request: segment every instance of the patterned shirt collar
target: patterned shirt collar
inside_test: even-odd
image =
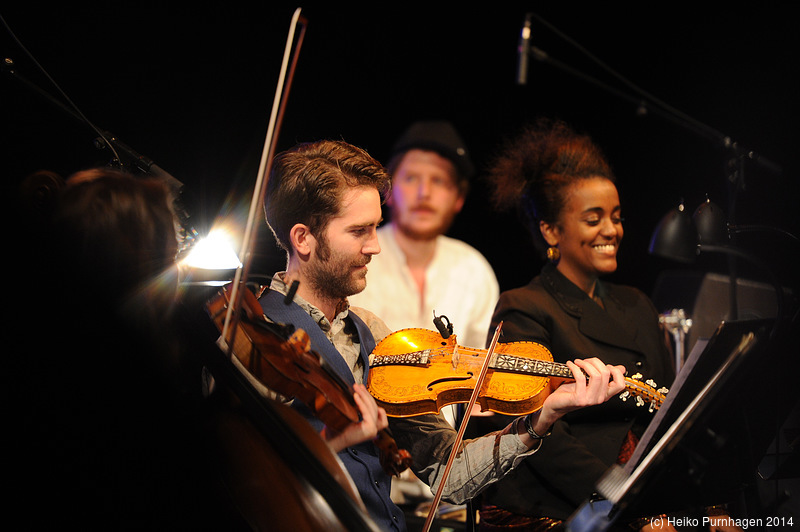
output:
[[[301,297],[295,294],[293,300],[297,304],[312,317],[325,332],[329,332],[333,328],[342,327],[344,319],[348,316],[350,306],[348,300],[344,299],[338,306],[338,311],[332,324],[327,318],[321,310]],[[276,272],[271,281],[270,288],[284,295],[289,292],[289,287],[285,282],[285,272]]]

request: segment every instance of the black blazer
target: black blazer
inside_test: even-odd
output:
[[[597,357],[606,363],[626,366],[629,377],[638,372],[660,385],[669,387],[675,376],[664,335],[658,325],[658,313],[650,300],[640,291],[634,288],[599,282],[596,289],[604,304],[604,309],[564,276],[550,263],[527,286],[505,292],[501,295],[493,316],[492,332],[500,321],[504,321],[501,342],[536,341],[548,348],[557,362],[581,358]],[[615,397],[603,404],[572,412],[557,422],[539,451],[524,461],[519,468],[485,492],[483,502],[520,514],[565,519],[594,494],[596,482],[616,460],[626,434],[631,429],[640,436],[652,416],[647,407],[637,407],[631,399],[625,402]],[[508,422],[507,418],[496,420],[501,424]]]

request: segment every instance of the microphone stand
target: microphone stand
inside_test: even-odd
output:
[[[99,129],[78,110],[73,106],[69,107],[46,91],[21,75],[16,69],[14,60],[10,58],[4,58],[2,65],[2,71],[50,104],[72,118],[78,123],[87,126],[98,135],[93,141],[96,148],[101,149],[106,147],[111,150],[113,156],[111,164],[123,168],[132,167],[141,172],[164,180],[174,192],[178,192],[182,190],[184,184],[156,165],[154,161],[138,153],[122,142],[112,133]]]
[[[74,106],[68,106],[37,85],[21,75],[16,69],[14,60],[10,58],[4,58],[2,64],[2,72],[7,75],[80,124],[87,126],[97,134],[92,143],[98,149],[108,148],[112,154],[112,158],[108,166],[124,169],[134,169],[141,173],[158,179],[165,183],[172,193],[175,212],[180,220],[182,248],[187,247],[197,235],[189,221],[190,216],[181,199],[184,189],[184,184],[155,163],[152,159],[142,155],[120,140],[112,133],[98,128],[89,120]]]
[[[625,92],[562,62],[535,46],[530,46],[530,51],[533,58],[537,60],[551,65],[577,78],[594,85],[609,93],[634,104],[638,114],[643,116],[652,112],[664,119],[687,129],[700,136],[707,138],[717,145],[732,151],[734,160],[749,159],[778,174],[782,173],[781,166],[758,154],[751,150],[745,150],[729,136],[707,125],[676,109],[643,90],[613,70],[580,45],[547,22],[535,13],[527,13],[526,20],[531,16],[572,45],[597,64],[635,92],[638,96]]]

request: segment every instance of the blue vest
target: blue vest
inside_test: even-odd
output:
[[[339,457],[353,480],[370,516],[381,530],[406,531],[406,525],[403,513],[390,498],[391,477],[381,468],[379,450],[370,440],[348,448],[339,453]],[[284,304],[284,295],[269,289],[259,300],[267,318],[274,322],[294,325],[297,329],[302,329],[309,335],[312,350],[319,355],[328,366],[339,375],[342,380],[350,385],[354,384],[354,378],[350,369],[342,357],[312,317],[295,303]],[[374,338],[365,323],[351,311],[349,317],[357,328],[361,349],[360,355],[364,369],[364,383],[367,382],[369,365],[368,358],[375,346]],[[324,425],[312,415],[308,407],[296,399],[292,404],[309,422],[318,433]]]

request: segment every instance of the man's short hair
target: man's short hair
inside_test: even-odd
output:
[[[377,189],[383,202],[390,191],[391,178],[382,165],[363,149],[342,141],[324,140],[310,143],[303,143],[278,155],[275,159],[267,187],[265,202],[265,211],[267,222],[280,246],[288,252],[292,253],[289,234],[293,226],[299,223],[307,225],[313,235],[321,235],[332,218],[339,214],[344,193],[348,188],[363,187],[373,187]]]

